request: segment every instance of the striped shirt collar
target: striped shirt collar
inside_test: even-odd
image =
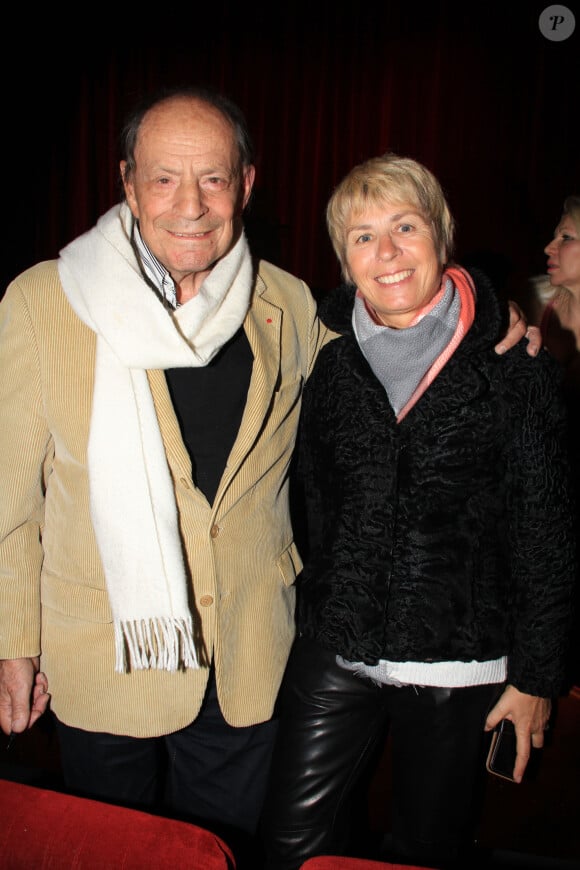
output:
[[[153,254],[147,245],[144,241],[140,232],[138,221],[136,219],[133,223],[133,239],[140,261],[143,271],[155,290],[159,293],[161,297],[172,309],[176,309],[179,305],[177,298],[175,283],[167,270]]]

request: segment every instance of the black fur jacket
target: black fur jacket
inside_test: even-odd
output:
[[[505,330],[507,316],[485,276],[473,274],[477,287],[476,319],[457,351],[401,423],[397,423],[385,391],[361,353],[351,328],[354,288],[343,284],[321,302],[320,318],[339,336],[323,348],[305,388],[298,446],[298,478],[304,502],[308,541],[305,566],[299,581],[298,631],[348,659],[374,664],[380,659],[411,661],[492,660],[508,654],[508,680],[522,692],[553,697],[561,690],[574,580],[575,552],[572,505],[559,368],[544,350],[534,359],[527,355],[525,339],[501,357],[493,348]]]

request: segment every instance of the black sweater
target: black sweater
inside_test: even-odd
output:
[[[378,660],[407,661],[491,660],[508,654],[508,680],[522,692],[553,697],[561,690],[574,580],[575,540],[559,368],[544,350],[535,360],[526,354],[525,340],[501,357],[493,349],[508,320],[486,278],[474,274],[478,289],[475,321],[453,357],[399,425],[385,393],[358,347],[350,325],[355,289],[343,284],[324,300],[319,313],[326,324],[341,335],[322,349],[304,392],[298,466],[305,501],[310,551],[299,584],[298,630],[349,660],[376,664]]]

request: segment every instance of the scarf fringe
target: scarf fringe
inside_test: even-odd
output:
[[[160,617],[152,619],[115,620],[114,627],[115,632],[116,672],[126,673],[130,670],[161,669],[174,672],[182,665],[191,668],[200,668],[193,635],[193,625],[191,617],[183,618]],[[127,667],[127,653],[130,661]]]

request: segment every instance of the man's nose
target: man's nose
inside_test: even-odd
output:
[[[185,182],[180,185],[178,196],[178,204],[180,213],[192,220],[197,220],[207,213],[208,209],[203,193],[197,182]]]

